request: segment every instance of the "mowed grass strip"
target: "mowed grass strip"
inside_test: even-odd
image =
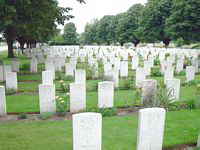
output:
[[[73,150],[72,141],[72,121],[68,120],[69,121],[14,121],[12,122],[0,123],[0,150],[39,150],[45,149],[52,150]],[[130,115],[126,116],[122,116],[108,117],[103,118],[103,126],[102,149],[105,150],[136,150],[137,136],[137,130],[138,120],[137,115]],[[165,132],[164,143],[164,147],[172,147],[176,145],[183,144],[187,144],[196,143],[197,139],[197,136],[200,131],[200,110],[193,111],[189,111],[169,112],[167,114]]]

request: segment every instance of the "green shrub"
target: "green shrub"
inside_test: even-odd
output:
[[[185,71],[182,71],[178,73],[176,71],[175,75],[181,76],[185,76],[186,75]]]
[[[55,113],[47,112],[45,113],[43,113],[39,115],[39,118],[42,120],[46,120],[51,118],[54,114]]]
[[[103,117],[108,117],[117,115],[117,109],[115,108],[93,108],[85,110],[88,112],[92,112],[101,113]]]
[[[124,79],[122,82],[122,84],[120,88],[122,89],[126,89],[127,90],[131,88],[132,86],[133,88],[133,85],[131,81],[127,79]]]
[[[20,70],[25,71],[29,71],[30,69],[30,65],[28,64],[22,64],[21,68],[20,69]]]
[[[61,91],[65,93],[69,92],[70,89],[69,84],[66,83],[62,80],[59,81]]]
[[[56,99],[57,104],[56,102],[57,106],[56,104],[57,107],[56,111],[57,109],[57,113],[60,117],[61,116],[67,115],[66,114],[68,110],[67,111],[68,104],[67,97],[66,96],[62,96],[61,98],[61,96],[57,96]]]
[[[161,71],[160,73],[160,68],[156,67],[153,67],[151,70],[151,76],[157,77],[161,77],[162,75]]]
[[[74,77],[69,75],[64,77],[63,76],[63,80],[68,81],[73,81],[74,79]]]
[[[27,119],[28,118],[26,113],[21,113],[18,115],[18,119]]]
[[[160,65],[160,60],[158,58],[154,60],[154,65],[157,65],[155,66]]]
[[[17,93],[16,89],[6,89],[6,95],[12,95]]]

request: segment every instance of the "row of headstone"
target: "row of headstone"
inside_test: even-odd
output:
[[[164,135],[165,119],[166,113],[165,109],[161,108],[148,108],[146,109],[141,109],[139,112],[138,132],[137,139],[137,150],[162,150],[163,140]],[[98,113],[79,113],[81,114],[77,114],[73,115],[73,150],[101,150],[102,148],[102,115]]]

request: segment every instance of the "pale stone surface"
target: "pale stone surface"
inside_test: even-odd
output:
[[[139,63],[139,59],[137,55],[135,56],[133,56],[132,59],[132,69],[135,70],[138,68]]]
[[[166,111],[162,108],[148,108],[144,109],[141,109],[139,112],[139,117],[137,141],[137,150],[162,150],[163,138],[164,134],[165,118]]]
[[[119,87],[119,70],[114,68],[112,72],[113,73],[113,77],[114,87],[117,88]]]
[[[3,116],[7,114],[6,107],[6,100],[5,91],[5,87],[4,86],[0,86],[0,116]]]
[[[195,79],[195,67],[191,66],[187,66],[186,69],[186,76],[187,82],[191,81]]]
[[[53,79],[55,79],[55,67],[53,61],[48,61],[48,59],[45,63],[45,70],[47,71],[51,71],[52,73]]]
[[[152,104],[154,99],[155,99],[157,87],[157,81],[152,79],[147,79],[149,80],[144,80],[142,84],[142,104],[145,106],[149,106],[147,105]]]
[[[172,67],[167,67],[164,73],[164,82],[166,85],[166,80],[170,80],[174,78],[174,68]]]
[[[99,82],[98,85],[98,107],[101,108],[112,108],[114,104],[114,83],[109,81],[105,81],[103,82]]]
[[[144,68],[137,68],[136,71],[136,87],[142,88],[140,87],[142,87],[142,83],[146,78],[146,74]]]
[[[42,74],[42,84],[53,85],[53,75],[52,71],[43,71]]]
[[[40,113],[51,112],[56,112],[56,106],[55,91],[55,85],[46,85],[40,84],[39,87],[39,92],[40,108]]]
[[[75,83],[87,84],[86,83],[86,74],[85,70],[79,69],[75,71]]]
[[[15,72],[19,72],[20,64],[19,60],[15,59],[13,59],[12,62],[12,71]]]
[[[120,77],[128,77],[128,61],[121,61],[120,66]]]
[[[174,99],[179,100],[180,94],[180,79],[169,79],[171,80],[166,80],[166,85],[169,95],[170,99]]]
[[[12,89],[17,90],[18,89],[17,80],[17,73],[15,72],[6,72],[6,89]]]
[[[179,73],[182,71],[183,71],[183,66],[184,68],[183,64],[184,66],[184,59],[181,58],[177,60],[176,68],[176,72]]]
[[[35,73],[37,73],[37,68],[38,62],[36,58],[34,56],[31,60],[30,72]]]
[[[4,80],[6,80],[6,73],[8,72],[12,72],[12,68],[11,65],[4,65],[4,69],[3,67],[4,71]]]
[[[82,114],[77,114],[73,115],[73,150],[101,150],[102,138],[102,115],[98,113],[80,113]]]
[[[200,147],[200,134],[198,137],[197,143],[197,147]]]
[[[73,65],[69,63],[66,63],[65,66],[65,75],[68,76],[74,76],[74,73],[75,69]]]
[[[4,77],[4,69],[3,65],[0,65],[0,81],[4,81],[5,80]]]
[[[77,112],[82,111],[86,109],[86,86],[85,84],[75,83],[71,83],[70,86],[70,112]]]

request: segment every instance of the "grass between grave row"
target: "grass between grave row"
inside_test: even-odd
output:
[[[37,92],[34,94],[30,94],[20,93],[16,95],[8,95],[7,98],[7,108],[8,112],[39,112],[39,97],[37,93],[38,91],[38,86],[41,82],[19,82],[18,86],[20,91],[29,92]],[[119,107],[132,106],[137,101],[136,92],[135,90],[130,89],[128,90],[116,90],[115,93],[114,101],[115,103],[115,107]],[[100,80],[88,80],[87,83],[87,108],[91,109],[89,108],[97,107],[98,99],[98,94],[96,90],[92,91],[96,86],[98,82],[102,81]],[[198,95],[196,95],[197,89],[196,85],[192,85],[190,86],[182,86],[181,89],[180,94],[181,92],[180,100],[185,101],[194,99],[198,99]],[[60,88],[58,81],[56,81],[56,89],[59,90]],[[58,96],[66,94],[67,93],[61,93],[57,91]],[[196,76],[196,80],[199,81],[200,79],[200,75]],[[163,78],[159,77],[154,78],[158,80],[163,80]],[[123,83],[123,80],[120,81],[120,87]],[[67,100],[69,105],[69,97],[67,97],[66,102]],[[183,78],[181,82],[185,81],[183,77],[178,77]],[[68,81],[65,83],[69,84],[70,82]],[[68,104],[67,110],[69,110],[69,106]]]
[[[68,121],[15,121],[3,123],[0,124],[0,150],[47,150],[45,149],[52,150],[72,150],[72,121],[68,120]],[[104,150],[136,150],[137,136],[137,130],[138,120],[137,115],[130,115],[126,116],[122,116],[108,117],[103,118],[103,125],[102,148]],[[172,147],[181,144],[187,144],[196,143],[197,139],[197,136],[200,131],[200,110],[196,110],[194,111],[190,111],[168,112],[167,114],[165,131],[164,142],[164,147]]]

